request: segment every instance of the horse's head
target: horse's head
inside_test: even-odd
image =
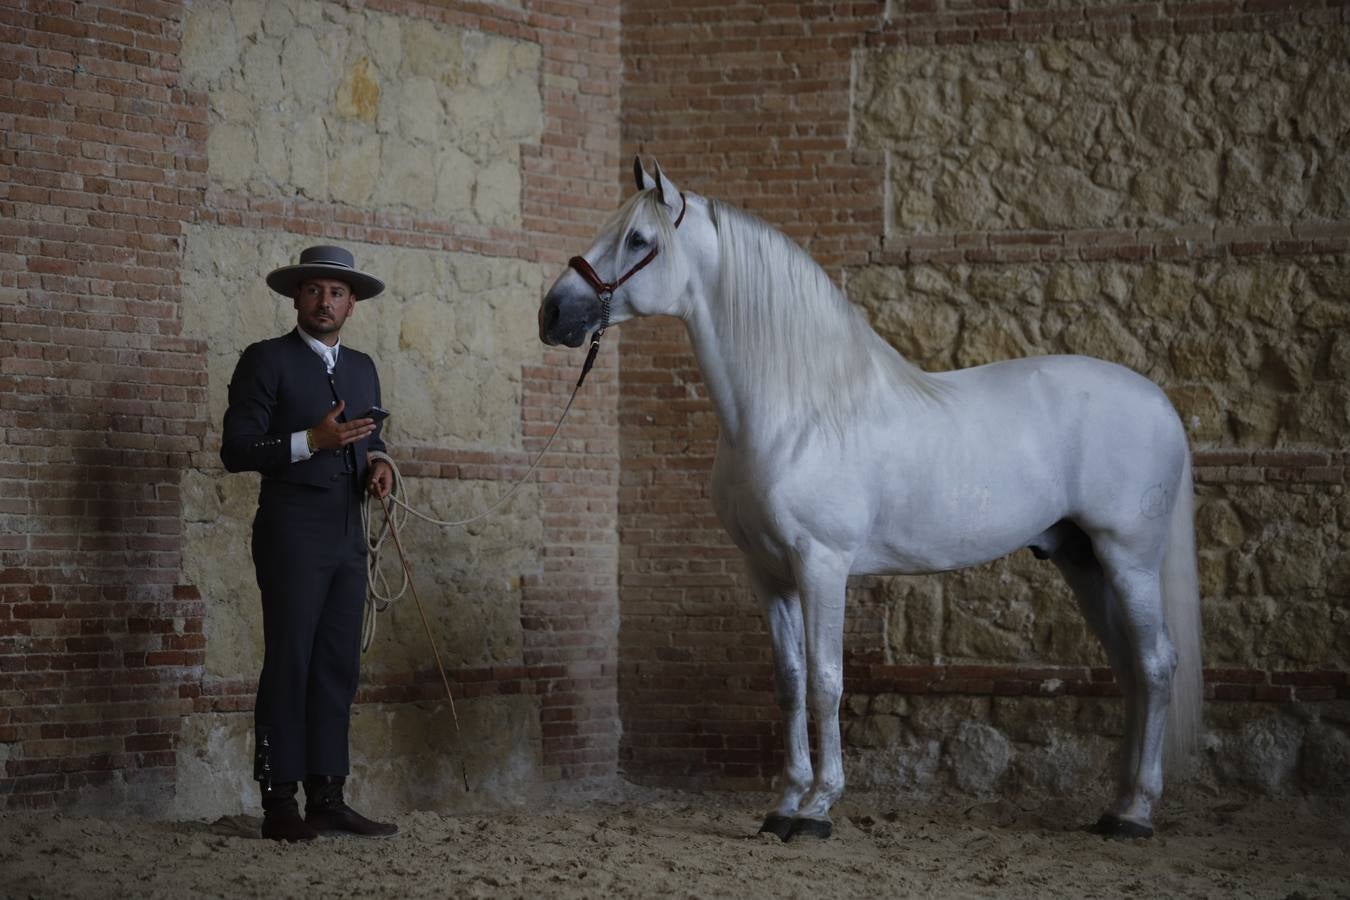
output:
[[[684,234],[691,229],[684,213],[689,211],[685,196],[655,165],[655,175],[648,174],[635,157],[634,174],[639,192],[619,209],[584,256],[573,258],[542,300],[538,315],[540,339],[545,343],[579,347],[590,333],[637,316],[664,314],[679,316],[691,269],[676,234],[677,227]]]

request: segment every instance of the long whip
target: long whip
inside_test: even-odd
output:
[[[409,561],[402,545],[400,534],[392,518],[389,504],[386,497],[380,496],[380,501],[385,514],[386,522],[393,537],[401,563],[406,581],[416,603],[423,625],[431,646],[436,665],[440,675],[449,704],[455,729],[456,741],[460,741],[461,735],[456,709],[448,678],[439,653],[438,647],[416,588]],[[466,793],[469,789],[464,759],[462,751],[460,755],[461,773]]]

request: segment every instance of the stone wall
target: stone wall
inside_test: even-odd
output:
[[[519,227],[521,220],[521,145],[539,142],[543,127],[539,45],[478,30],[331,3],[236,1],[192,7],[183,27],[184,80],[190,89],[208,92],[211,118],[206,154],[214,186],[263,198],[298,197],[365,208],[398,209],[456,222]]]
[[[940,370],[1041,353],[1084,353],[1124,363],[1162,384],[1182,415],[1195,451],[1207,701],[1202,778],[1224,789],[1344,791],[1350,748],[1350,540],[1346,536],[1350,371],[1343,346],[1350,335],[1350,169],[1350,93],[1345,10],[1319,3],[1141,4],[904,0],[825,7],[731,3],[720,9],[631,1],[624,22],[632,75],[625,85],[625,144],[656,156],[684,187],[744,206],[795,238],[834,274],[879,331],[922,368]],[[846,628],[845,743],[851,782],[883,789],[1034,792],[1099,790],[1121,721],[1117,691],[1102,654],[1053,568],[1024,554],[944,577],[856,579]],[[734,553],[711,514],[707,488],[717,428],[680,326],[646,321],[623,327],[621,634],[624,773],[643,782],[762,785],[778,772],[781,737],[771,697],[768,643]]]
[[[901,233],[1140,227],[1166,228],[1194,224],[1262,224],[1340,221],[1350,215],[1350,167],[1339,145],[1350,122],[1345,100],[1350,72],[1318,61],[1344,59],[1349,50],[1344,29],[1293,24],[1276,32],[1261,30],[1147,38],[1130,35],[1099,41],[980,42],[958,47],[899,47],[861,55],[854,104],[857,142],[887,151],[890,224]]]
[[[256,809],[249,732],[262,635],[248,542],[258,476],[224,474],[217,455],[228,380],[243,347],[292,328],[295,310],[263,286],[262,275],[313,243],[341,243],[390,285],[384,296],[358,305],[343,340],[377,359],[390,418],[384,430],[412,503],[439,519],[459,519],[486,507],[527,470],[564,405],[580,359],[538,343],[534,314],[544,283],[617,200],[619,3],[241,0],[127,4],[104,2],[8,5],[0,14],[0,328],[0,427],[7,450],[0,468],[0,806],[118,809],[207,817]],[[354,798],[373,811],[483,807],[590,789],[613,778],[617,756],[614,351],[606,352],[539,472],[507,506],[466,529],[443,530],[409,520],[404,536],[428,618],[454,688],[457,728],[411,595],[378,615],[352,723]],[[383,566],[396,585],[397,556],[389,543]]]

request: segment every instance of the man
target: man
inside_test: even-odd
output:
[[[301,252],[299,263],[274,270],[265,278],[270,289],[293,300],[298,326],[286,335],[250,345],[241,356],[230,384],[220,458],[229,472],[258,471],[263,475],[252,535],[252,554],[262,601],[265,653],[255,708],[255,778],[261,782],[264,838],[291,841],[309,840],[324,832],[383,838],[397,833],[396,825],[369,821],[344,803],[342,786],[349,771],[348,727],[358,680],[362,613],[366,587],[366,545],[360,514],[361,491],[387,497],[394,482],[377,419],[362,414],[374,408],[381,416],[379,378],[371,357],[340,344],[339,333],[358,302],[381,294],[384,282],[356,269],[352,253],[338,246],[315,246]],[[305,785],[306,815],[302,819],[295,796],[301,779]]]

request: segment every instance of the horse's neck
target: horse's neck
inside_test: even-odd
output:
[[[772,390],[768,391],[747,363],[745,348],[738,347],[718,329],[706,306],[701,305],[685,321],[697,361],[719,422],[722,440],[740,453],[753,455],[760,451],[775,453],[784,446],[794,444],[798,436],[808,429],[834,430],[835,426],[803,397]],[[849,398],[858,405],[865,388],[854,384]],[[882,386],[872,385],[874,391]]]
[[[759,221],[727,207],[715,205],[721,263],[698,265],[685,321],[727,442],[739,447],[780,445],[813,430],[841,436],[863,417],[887,409],[889,414],[904,413],[892,405],[917,394],[934,394],[932,380],[891,348],[847,301],[821,268],[779,233]]]
[[[737,367],[729,364],[733,359],[719,337],[710,311],[706,303],[699,303],[685,320],[686,326],[697,361],[720,425],[722,438],[733,446],[744,444],[742,432],[749,403],[747,384],[737,382]]]

